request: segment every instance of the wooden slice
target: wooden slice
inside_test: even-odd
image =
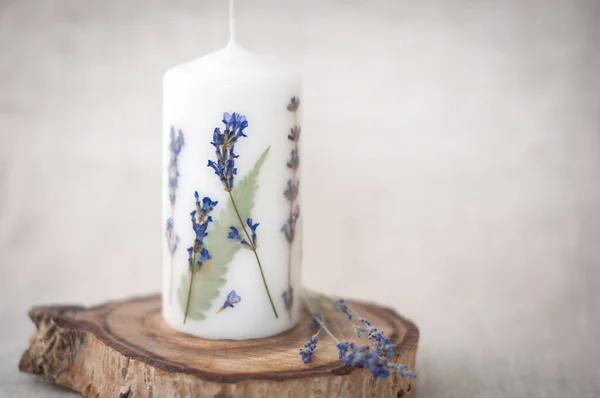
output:
[[[393,375],[385,379],[373,379],[367,369],[347,367],[339,358],[333,341],[324,333],[319,334],[319,341],[311,363],[303,364],[298,353],[299,348],[316,332],[310,325],[310,314],[305,310],[300,324],[292,330],[270,338],[241,341],[200,339],[177,332],[166,325],[162,319],[160,296],[152,296],[112,302],[96,307],[59,306],[37,307],[30,310],[30,317],[38,328],[19,364],[20,370],[42,376],[46,381],[75,390],[88,397],[212,397],[216,398],[237,397],[358,397],[411,397],[414,380]],[[385,331],[397,347],[396,362],[406,364],[414,370],[418,336],[418,327],[390,309],[360,302],[348,302],[360,314]],[[347,338],[354,335],[351,326],[336,313],[328,314],[330,327],[337,322]]]

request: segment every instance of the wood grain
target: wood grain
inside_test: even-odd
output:
[[[46,381],[72,389],[91,397],[172,397],[191,396],[220,398],[233,397],[411,397],[414,380],[401,378],[395,375],[386,379],[373,379],[366,369],[350,368],[340,361],[334,343],[322,333],[312,363],[304,365],[297,351],[314,332],[310,325],[310,316],[306,310],[298,327],[279,335],[263,339],[239,341],[223,340],[205,340],[183,334],[168,327],[162,320],[159,295],[112,302],[88,309],[76,306],[50,306],[32,308],[30,315],[38,330],[31,339],[30,347],[23,355],[19,365],[21,371],[39,375]],[[390,309],[360,302],[349,302],[357,311],[383,329],[397,346],[397,362],[406,364],[414,370],[418,336],[418,327]],[[337,319],[346,337],[353,336],[351,326],[332,312],[329,319]]]

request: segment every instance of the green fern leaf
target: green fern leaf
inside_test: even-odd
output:
[[[236,226],[240,231],[242,229],[230,199],[227,196],[225,205],[209,229],[209,233],[204,242],[212,257],[209,261],[204,263],[201,269],[197,271],[194,277],[188,314],[188,318],[202,321],[206,317],[205,313],[211,308],[213,300],[219,296],[220,290],[226,282],[226,274],[228,270],[228,266],[235,254],[242,247],[239,243],[227,238],[230,226]],[[236,204],[243,220],[250,217],[258,187],[258,178],[262,167],[270,150],[269,146],[255,163],[251,171],[243,178],[239,182],[232,192]],[[187,272],[182,277],[178,289],[178,302],[185,313],[191,273]]]

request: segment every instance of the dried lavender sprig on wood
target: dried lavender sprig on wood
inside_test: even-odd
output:
[[[302,297],[313,316],[313,318],[336,342],[339,358],[343,360],[347,365],[355,367],[363,367],[368,369],[373,377],[380,378],[385,378],[394,372],[403,377],[416,377],[416,373],[408,371],[406,365],[398,365],[389,361],[388,358],[392,358],[395,354],[395,347],[388,339],[383,336],[383,331],[379,330],[371,325],[369,321],[362,317],[355,311],[346,305],[346,311],[340,310],[339,302],[321,294],[315,294],[315,300],[320,301],[326,301],[333,305],[333,308],[337,311],[346,314],[344,318],[354,326],[356,326],[351,319],[354,314],[364,326],[368,328],[358,327],[369,333],[369,338],[373,343],[373,345],[358,346],[354,343],[346,340],[339,341],[321,320],[314,315],[316,312],[310,302],[310,298]],[[345,312],[353,312],[350,316]]]

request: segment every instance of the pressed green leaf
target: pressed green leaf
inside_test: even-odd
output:
[[[208,230],[209,234],[204,241],[204,245],[210,252],[212,259],[204,263],[194,277],[188,314],[188,319],[203,320],[207,311],[211,308],[212,301],[219,296],[221,288],[225,285],[228,266],[236,252],[241,248],[240,243],[227,238],[230,226],[234,226],[243,231],[230,199],[226,197],[224,201],[227,204],[222,207],[218,217],[213,217],[214,221]],[[254,206],[255,195],[258,188],[258,178],[262,167],[270,150],[269,146],[257,160],[249,173],[239,181],[232,192],[236,204],[243,220],[251,217],[251,212]],[[190,273],[186,272],[182,277],[178,289],[178,300],[183,312],[185,312],[190,281]]]

